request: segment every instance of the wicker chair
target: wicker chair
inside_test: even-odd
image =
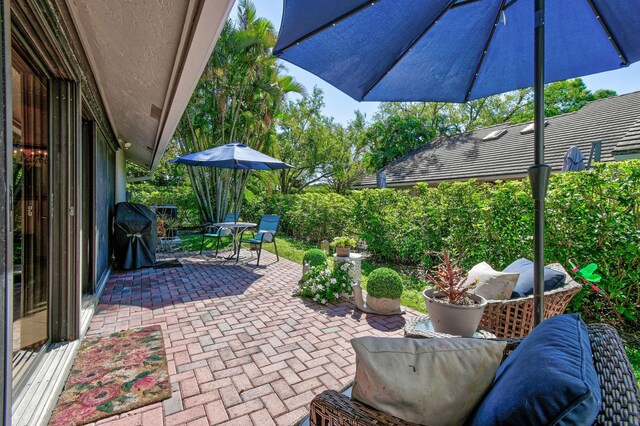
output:
[[[525,337],[533,330],[533,295],[522,298],[505,300],[489,300],[486,306],[480,323],[479,328],[490,332],[500,338],[510,338]],[[563,313],[571,299],[582,289],[582,285],[573,280],[563,267],[559,264],[551,264],[546,267],[562,272],[566,275],[565,285],[560,288],[553,290],[544,293],[544,319]]]
[[[595,425],[640,425],[640,391],[624,349],[619,335],[613,327],[603,324],[592,324],[588,326],[595,367],[599,377],[603,400]],[[337,391],[325,391],[313,399],[310,408],[310,426],[328,426],[412,425],[411,424],[353,400]],[[522,339],[510,339],[505,356],[512,352]]]

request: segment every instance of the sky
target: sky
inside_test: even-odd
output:
[[[360,102],[356,101],[316,76],[286,61],[282,61],[290,75],[305,86],[309,93],[315,85],[323,90],[325,98],[325,105],[324,114],[333,117],[337,122],[345,124],[354,118],[354,110],[361,110],[369,119],[378,108],[378,102]],[[582,77],[588,88],[594,91],[600,89],[610,89],[622,94],[640,90],[640,63],[635,63],[628,67],[618,70]],[[283,0],[253,0],[257,10],[258,15],[269,19],[278,30],[280,26],[283,6]],[[236,6],[230,15],[234,20],[236,16]]]

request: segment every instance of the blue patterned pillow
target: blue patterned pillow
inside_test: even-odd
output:
[[[501,365],[490,390],[475,411],[468,424],[477,425],[592,425],[600,409],[602,400],[599,380],[593,364],[591,348],[587,328],[578,314],[554,316],[539,325],[533,331]]]
[[[520,273],[520,275],[511,296],[512,299],[516,298],[525,297],[533,294],[534,279],[533,270],[534,263],[532,261],[525,258],[521,258],[507,266],[502,272]],[[555,289],[564,285],[566,276],[561,272],[545,267],[544,270],[544,292]]]

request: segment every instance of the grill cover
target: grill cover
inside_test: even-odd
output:
[[[117,204],[116,203],[114,225],[114,255],[119,266],[124,269],[137,269],[143,267],[147,267],[154,266],[156,262],[156,241],[157,235],[156,214],[145,206],[137,203],[122,202]]]

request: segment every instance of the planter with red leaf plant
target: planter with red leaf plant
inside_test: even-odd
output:
[[[431,282],[434,287],[427,289],[422,293],[425,299],[427,310],[435,331],[452,335],[467,337],[472,337],[478,327],[486,305],[486,300],[482,297],[468,292],[475,287],[476,283],[472,281],[468,281],[466,272],[452,261],[449,253],[445,252],[441,257],[442,261],[433,274],[426,274],[426,278]]]

